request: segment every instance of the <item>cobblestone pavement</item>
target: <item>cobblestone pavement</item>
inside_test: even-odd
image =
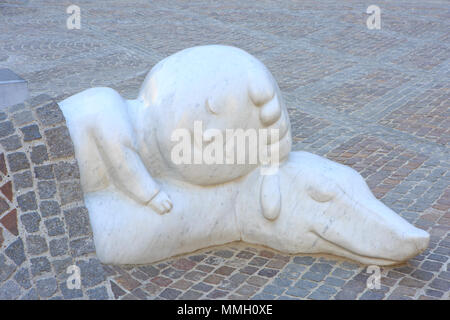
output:
[[[336,257],[320,255],[285,255],[270,249],[239,242],[208,249],[146,266],[108,266],[100,264],[88,249],[77,259],[75,248],[66,242],[84,238],[90,231],[77,235],[58,235],[57,219],[62,220],[69,233],[70,217],[60,214],[50,218],[20,210],[20,218],[11,218],[10,209],[19,203],[11,200],[12,180],[15,188],[37,188],[37,200],[45,201],[46,196],[61,204],[65,193],[74,195],[75,191],[55,178],[30,178],[29,160],[22,161],[13,146],[36,148],[43,141],[36,137],[57,125],[39,122],[41,132],[33,125],[40,114],[17,111],[0,114],[1,155],[0,160],[0,224],[0,298],[71,298],[70,294],[59,279],[55,282],[48,274],[58,274],[53,250],[61,250],[68,258],[85,267],[82,293],[74,298],[155,299],[450,299],[450,181],[449,163],[450,123],[449,110],[450,4],[446,1],[274,1],[245,2],[234,0],[217,2],[189,1],[76,1],[81,9],[81,30],[67,30],[66,25],[68,1],[29,1],[7,0],[0,3],[0,63],[29,81],[31,97],[47,94],[57,100],[92,86],[111,86],[128,98],[135,97],[146,73],[159,60],[183,48],[202,44],[221,43],[241,47],[264,62],[277,79],[290,112],[295,150],[306,150],[350,166],[362,174],[377,197],[407,220],[431,234],[430,246],[424,253],[399,266],[382,268],[381,289],[367,289],[366,281],[370,275],[365,266]],[[366,9],[371,3],[381,7],[381,30],[368,30]],[[46,226],[44,238],[32,237],[33,227],[40,218]],[[34,270],[31,285],[20,280]],[[50,264],[32,259],[33,254],[48,258]],[[44,135],[50,153],[51,136]],[[13,170],[17,176],[8,175],[4,170]],[[11,247],[18,237],[24,241]],[[38,111],[36,101],[30,106]],[[62,240],[58,247],[54,239]]]

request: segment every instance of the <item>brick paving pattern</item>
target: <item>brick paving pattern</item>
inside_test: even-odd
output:
[[[24,106],[0,110],[0,298],[163,299],[450,299],[450,222],[449,121],[450,7],[447,1],[376,1],[381,10],[381,30],[368,30],[366,24],[368,3],[361,1],[258,1],[250,4],[235,0],[216,2],[194,1],[105,1],[103,5],[87,0],[77,2],[81,9],[81,30],[67,30],[66,25],[68,1],[29,1],[7,0],[0,4],[0,34],[0,67],[10,68],[29,82],[31,100]],[[91,233],[81,199],[76,167],[64,122],[54,102],[92,86],[111,86],[127,98],[134,98],[145,75],[154,64],[171,53],[191,46],[220,43],[241,47],[264,62],[278,81],[290,113],[295,150],[306,150],[350,166],[361,173],[377,197],[407,220],[431,234],[430,246],[425,252],[402,265],[382,268],[381,289],[367,289],[368,267],[338,257],[319,255],[286,255],[263,247],[237,242],[200,251],[145,266],[109,266],[100,264],[95,257]],[[83,278],[82,289],[74,293],[65,287],[63,270],[68,263],[80,266]]]

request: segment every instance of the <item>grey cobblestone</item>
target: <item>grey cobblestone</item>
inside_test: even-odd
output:
[[[47,251],[48,249],[46,239],[41,236],[37,235],[28,235],[26,239],[27,253],[33,256],[41,254]]]
[[[18,135],[13,135],[6,138],[0,140],[0,144],[5,150],[6,151],[13,151],[18,149],[23,146],[22,145],[20,138]]]

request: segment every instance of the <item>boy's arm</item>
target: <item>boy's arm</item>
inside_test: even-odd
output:
[[[148,205],[161,214],[170,211],[172,204],[169,197],[164,192],[160,190],[160,186],[156,183],[147,170],[140,157],[137,151],[134,132],[128,120],[127,114],[120,111],[124,110],[117,110],[117,114],[106,116],[111,121],[104,121],[96,126],[92,133],[93,134],[98,148],[109,175],[112,179],[115,186],[121,191],[142,204]]]

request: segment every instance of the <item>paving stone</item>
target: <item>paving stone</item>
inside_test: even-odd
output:
[[[312,265],[315,261],[316,259],[312,257],[306,256],[302,256],[298,257],[294,257],[293,262],[298,264],[307,265]]]
[[[63,281],[59,283],[59,287],[64,299],[69,300],[83,297],[83,291],[80,289],[75,288],[71,289],[68,288],[67,285],[66,281]]]
[[[233,256],[234,254],[234,252],[229,250],[221,250],[214,252],[214,255],[216,255],[223,258],[229,258]]]
[[[245,251],[240,251],[236,256],[237,258],[246,259],[251,259],[255,254],[251,252]]]
[[[273,295],[268,294],[264,293],[260,293],[252,297],[252,299],[257,300],[274,300],[276,297]]]
[[[131,293],[139,299],[144,300],[148,300],[150,297],[150,295],[146,292],[139,288],[135,288]]]
[[[51,103],[45,105],[41,107],[36,109],[36,113],[38,118],[40,121],[44,126],[48,126],[58,124],[64,121],[64,117],[60,109],[56,103],[55,102],[51,102]]]
[[[220,257],[210,256],[206,258],[203,262],[210,265],[217,265],[221,264],[221,263],[223,260],[224,259]],[[200,267],[199,265],[198,267]]]
[[[322,263],[314,263],[310,268],[309,270],[312,272],[323,274],[327,274],[331,271],[333,267],[331,265]]]
[[[6,151],[13,151],[18,149],[22,147],[22,143],[20,137],[16,134],[2,139],[0,139],[0,144],[4,149]]]
[[[193,285],[193,282],[182,279],[181,279],[172,284],[171,287],[177,289],[183,290],[187,290],[189,288]],[[207,282],[206,280],[205,278],[205,282]]]
[[[282,294],[286,289],[286,287],[281,287],[276,285],[272,285],[270,284],[265,286],[264,285],[263,293],[265,293],[277,296]]]
[[[278,272],[278,270],[266,268],[264,268],[258,272],[258,276],[259,275],[271,278],[272,277],[274,277]]]
[[[446,292],[450,291],[450,281],[448,281],[441,279],[435,279],[431,282],[430,287],[431,287],[435,289],[441,290],[445,292]]]
[[[404,278],[398,283],[401,285],[403,285],[409,287],[413,287],[420,288],[424,287],[425,284],[421,281],[416,280],[411,278]]]
[[[248,284],[255,285],[255,286],[260,287],[266,284],[269,280],[269,279],[263,277],[257,276],[251,276],[246,280]]]
[[[220,276],[215,274],[210,274],[212,275],[208,275],[203,281],[206,283],[216,285],[220,283],[225,278],[224,276]]]
[[[343,289],[337,293],[334,298],[337,300],[353,300],[357,298],[358,293],[352,290],[347,289]]]
[[[244,268],[240,269],[240,272],[251,275],[255,273],[257,270],[258,272],[258,268],[250,266],[245,266]]]
[[[207,274],[205,272],[197,271],[189,271],[184,277],[185,279],[197,282],[204,278]]]
[[[47,278],[45,279],[41,279],[36,281],[36,287],[38,295],[42,298],[48,298],[52,296],[56,291],[58,287],[57,282],[55,278]]]
[[[260,267],[264,265],[268,262],[268,259],[260,257],[255,257],[249,261],[249,265],[256,266]]]
[[[419,270],[417,270],[413,272],[412,271],[411,276],[417,279],[426,281],[430,280],[433,276],[433,273],[425,271]]]
[[[58,277],[58,278],[67,279],[68,275],[67,271],[69,266],[73,265],[73,261],[71,257],[66,257],[68,258],[56,259],[52,260],[51,263],[53,269]]]
[[[207,292],[211,290],[214,287],[205,283],[201,282],[202,283],[199,283],[193,286],[192,289],[203,292]]]
[[[49,148],[49,151],[51,158],[59,158],[73,156],[74,154],[73,144],[72,144],[68,130],[65,126],[49,129],[44,132]]]
[[[86,209],[82,207],[72,208],[74,209],[65,210],[64,213],[65,221],[68,228],[69,233],[69,237],[75,237],[88,235],[90,234],[89,221],[88,213]]]
[[[18,270],[17,271],[14,276],[14,279],[19,285],[25,289],[29,289],[32,285],[30,279],[29,269],[23,267]]]
[[[0,153],[0,172],[4,174],[5,175],[9,174],[8,173],[7,165],[6,164],[5,155],[4,153]]]
[[[63,161],[58,163],[54,166],[54,172],[57,180],[60,181],[64,181],[76,179],[79,179],[80,177],[79,169],[77,164],[75,163],[71,163]]]
[[[110,281],[111,289],[114,295],[115,299],[116,299],[126,294],[126,292],[115,283],[116,282]]]
[[[33,146],[30,155],[31,161],[35,164],[41,164],[45,162],[45,161],[49,159],[47,151],[47,147],[44,145],[39,145],[37,146]]]
[[[336,287],[342,287],[344,285],[345,281],[341,279],[333,277],[329,277],[325,278],[325,284],[330,285]]]
[[[89,288],[97,285],[101,283],[105,280],[105,274],[102,266],[100,262],[97,258],[92,258],[87,261],[82,260],[77,263],[77,265],[80,269],[81,273],[82,286]],[[124,288],[129,289],[125,286],[123,286],[123,283],[116,279]]]
[[[440,273],[439,276],[441,278],[448,280],[450,280],[450,272],[446,271],[444,271]]]
[[[431,260],[442,262],[446,262],[448,259],[448,257],[442,255],[436,254],[430,254],[427,258]]]
[[[1,218],[0,221],[4,228],[17,237],[18,233],[17,214],[17,210],[13,209]]]
[[[16,172],[21,170],[30,168],[30,165],[25,153],[21,152],[13,152],[15,153],[10,153],[7,155],[7,159],[9,166],[9,167],[12,172]]]
[[[54,174],[53,169],[54,165],[52,164],[48,164],[50,165],[35,166],[34,169],[35,177],[40,180],[43,179],[52,179],[54,178]]]
[[[436,272],[440,270],[442,266],[442,263],[430,261],[426,261],[421,265],[421,269],[429,271],[433,271]]]
[[[70,241],[69,246],[73,256],[76,257],[95,252],[95,248],[93,240],[91,237],[85,237],[77,239]]]
[[[228,293],[227,291],[219,290],[220,289],[215,289],[206,296],[213,299],[220,299],[225,297]]]
[[[5,137],[14,133],[14,126],[12,122],[11,121],[7,121],[5,122],[0,122],[0,138],[1,138]]]
[[[3,282],[8,279],[11,274],[16,270],[16,267],[12,264],[8,263],[7,258],[1,252],[0,255],[0,281]]]
[[[228,276],[229,275],[236,269],[228,266],[221,266],[223,267],[219,267],[215,272],[216,273],[222,275]]]
[[[137,279],[138,280],[145,281],[149,279],[149,276],[143,272],[142,272],[138,270],[134,270],[131,274],[132,277]],[[108,271],[105,271],[107,275],[108,275]]]
[[[31,98],[29,102],[30,105],[37,107],[50,100],[51,100],[51,97],[47,94],[40,94],[36,96]]]
[[[308,296],[309,299],[320,300],[327,300],[331,298],[337,291],[335,288],[325,285],[321,285],[323,286],[318,287],[315,291]]]
[[[10,259],[14,261],[14,263],[18,266],[22,264],[26,259],[24,250],[24,246],[21,238],[19,238],[9,245],[4,252]]]
[[[180,297],[181,300],[194,300],[199,298],[204,294],[202,293],[197,291],[191,290],[189,290],[184,293]]]
[[[370,290],[365,292],[360,296],[361,301],[362,300],[380,300],[384,298],[385,296],[386,295],[382,292],[377,291],[373,290]]]
[[[309,271],[302,275],[302,279],[310,280],[318,282],[323,280],[326,276],[327,275],[323,273],[309,272]]]
[[[341,266],[346,269],[350,270],[354,270],[359,269],[360,266],[357,264],[346,261],[342,262]]]
[[[13,300],[17,299],[20,295],[21,293],[21,289],[19,285],[14,281],[12,280],[8,280],[10,281],[7,281],[1,285],[0,286],[0,300]]]
[[[36,212],[29,212],[31,213],[26,213],[20,216],[20,219],[25,229],[28,233],[33,233],[39,231],[40,227],[40,223],[41,219],[40,215]]]
[[[56,217],[55,218],[51,218],[47,220],[44,221],[45,226],[47,230],[47,234],[50,236],[54,236],[63,235],[65,232],[64,224],[60,218]]]
[[[41,254],[47,251],[48,251],[48,247],[46,239],[41,236],[37,235],[28,235],[26,239],[27,253],[34,256],[37,255]]]
[[[24,171],[26,172],[14,174],[13,177],[14,184],[15,188],[15,190],[19,190],[21,189],[33,187],[33,182],[32,178],[31,171]]]
[[[244,283],[245,280],[249,278],[249,276],[245,274],[241,273],[234,273],[233,275],[228,278],[232,283],[240,284]]]
[[[47,257],[38,257],[36,258],[30,258],[31,268],[31,273],[34,277],[35,276],[41,275],[47,272],[51,272],[51,266],[49,261]]]
[[[0,214],[2,214],[8,210],[9,209],[9,205],[4,199],[0,198]]]
[[[165,269],[160,273],[172,279],[177,279],[181,277],[182,277],[185,272],[181,270],[177,270],[171,267]]]
[[[34,192],[35,191],[30,191],[22,195],[18,196],[17,197],[17,202],[19,206],[20,209],[24,212],[33,210],[37,210],[37,205],[36,196]]]
[[[41,213],[43,217],[53,216],[54,215],[58,215],[61,211],[59,203],[55,201],[41,201],[39,207]],[[75,216],[76,219],[76,213],[73,213],[74,217]]]
[[[102,287],[99,287],[87,290],[86,292],[90,300],[108,300],[109,298],[107,290],[105,286],[100,286]]]
[[[59,193],[61,198],[61,203],[62,205],[78,201],[82,201],[83,199],[83,195],[81,187],[79,181],[72,181],[68,182],[63,182],[59,183],[58,188]]]
[[[203,261],[206,257],[206,255],[202,254],[197,255],[189,256],[188,259],[193,261],[195,262],[199,262]]]
[[[40,134],[38,125],[34,124],[33,124],[20,128],[21,132],[22,130],[23,137],[23,141],[27,141],[25,142],[36,140],[42,138],[41,134]]]
[[[54,197],[56,193],[56,183],[53,181],[39,181],[38,184],[38,190],[40,199],[50,199]]]
[[[310,290],[316,287],[317,287],[318,284],[315,282],[310,281],[301,279],[294,284],[294,288],[295,287],[303,289]]]
[[[29,110],[24,110],[13,115],[13,121],[16,127],[17,126],[21,126],[28,123],[33,121],[34,119],[32,112]]]
[[[170,285],[170,284],[174,281],[166,277],[162,276],[156,276],[158,277],[154,277],[151,281],[156,284],[162,287],[166,287]]]
[[[144,265],[146,266],[140,266],[139,269],[140,270],[142,271],[150,277],[155,277],[155,276],[159,275],[160,271],[156,268],[154,266],[148,265]]]
[[[248,297],[252,295],[258,291],[259,289],[258,287],[246,284],[243,284],[236,292],[236,293],[243,296]]]
[[[67,254],[68,250],[68,239],[65,237],[62,238],[49,240],[49,244],[50,254],[53,257],[59,256]]]
[[[37,300],[39,299],[36,288],[32,288],[26,292],[20,299],[21,300]]]

